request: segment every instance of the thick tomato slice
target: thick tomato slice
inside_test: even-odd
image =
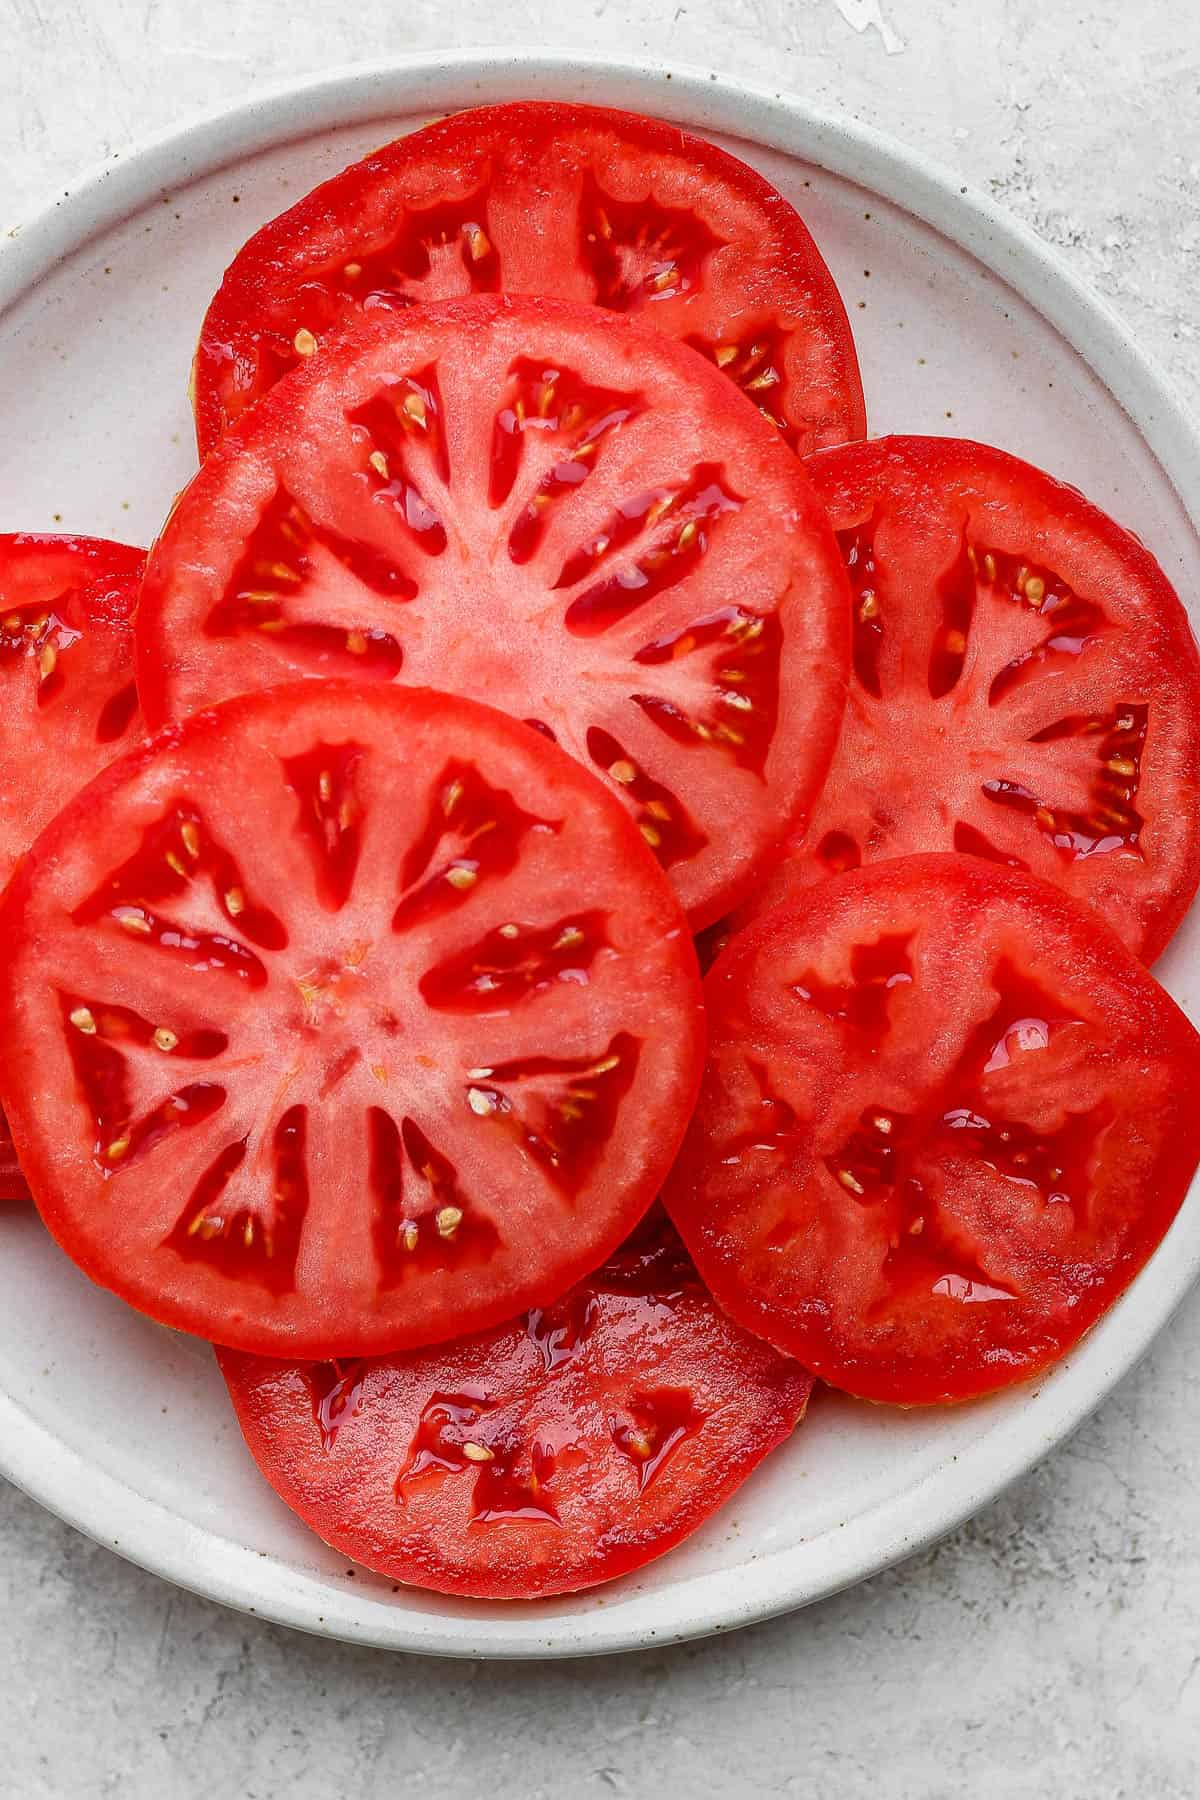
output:
[[[328,181],[257,233],[236,257],[206,315],[193,370],[199,451],[205,456],[225,428],[299,360],[319,353],[348,318],[496,291],[560,297],[628,313],[697,348],[750,396],[789,444],[803,453],[863,435],[866,419],[853,339],[839,292],[804,223],[768,182],[741,161],[665,122],[592,107],[532,102],[465,111],[392,143]]]
[[[134,678],[132,617],[146,560],[145,551],[101,540],[62,535],[0,534],[0,889],[41,829],[71,796],[136,737],[140,723]]]
[[[697,1082],[703,1019],[693,950],[671,889],[621,807],[565,754],[504,716],[457,697],[331,681],[275,690],[197,715],[107,769],[50,826],[19,869],[0,909],[0,1089],[34,1197],[53,1234],[90,1276],[159,1320],[244,1349],[311,1356],[362,1354],[450,1337],[553,1299],[612,1250],[651,1203],[687,1122]]]
[[[538,726],[609,783],[635,818],[698,926],[752,886],[763,862],[818,792],[836,737],[849,650],[847,581],[836,543],[800,465],[751,406],[690,350],[625,319],[557,302],[473,298],[405,316],[368,319],[308,369],[293,373],[240,422],[187,488],[152,555],[138,618],[139,684],[153,721],[289,677],[334,674],[426,685],[476,696]]]
[[[1033,1376],[1069,1349],[1140,1270],[1175,1215],[1200,1155],[1200,1040],[1180,1011],[1113,934],[1059,890],[1023,874],[953,854],[892,860],[807,888],[736,937],[706,978],[711,1048],[697,1113],[665,1199],[703,1275],[728,1313],[836,1386],[873,1400],[911,1404],[960,1400]]]
[[[839,537],[853,592],[853,666],[841,740],[823,793],[795,855],[754,903],[759,912],[797,885],[883,857],[953,848],[1040,875],[1093,906],[1143,960],[1152,961],[1177,927],[1200,882],[1200,820],[1194,800],[1200,773],[1200,658],[1181,602],[1146,549],[1074,490],[1000,451],[966,441],[897,437],[830,452],[808,464]]]
[[[217,1351],[248,1445],[268,1482],[325,1541],[369,1568],[420,1587],[490,1599],[531,1599],[591,1586],[627,1573],[673,1547],[727,1500],[761,1459],[787,1437],[804,1412],[813,1380],[799,1365],[741,1331],[712,1303],[674,1233],[656,1211],[616,1255],[558,1302],[464,1341],[383,1359],[318,1364],[277,1361]]]
[[[79,788],[135,738],[140,721],[133,672],[132,614],[145,563],[144,551],[101,540],[50,534],[0,534],[0,890],[42,827]],[[0,1112],[0,1200],[29,1197],[4,1118]]]

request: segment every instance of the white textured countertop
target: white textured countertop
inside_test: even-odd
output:
[[[0,1484],[0,1795],[312,1800],[426,1794],[441,1800],[786,1795],[808,1800],[1010,1800],[1192,1800],[1200,1789],[1200,1296],[1195,1294],[1143,1364],[1069,1445],[938,1549],[810,1611],[723,1639],[625,1658],[534,1667],[427,1662],[313,1641],[218,1609],[131,1568]],[[408,51],[487,43],[665,57],[769,81],[904,137],[1022,216],[1116,304],[1192,406],[1200,406],[1196,287],[1200,268],[1200,10],[1178,0],[744,0],[575,0],[0,0],[0,224],[8,224],[105,152],[288,76]]]

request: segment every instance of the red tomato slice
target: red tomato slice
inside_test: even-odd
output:
[[[41,829],[72,795],[137,736],[140,725],[134,681],[132,615],[147,557],[141,550],[97,539],[39,534],[0,534],[0,889]]]
[[[763,861],[818,791],[836,736],[849,650],[845,572],[823,512],[798,463],[748,404],[690,350],[621,318],[560,303],[482,298],[365,322],[309,369],[292,374],[243,419],[188,487],[153,553],[138,617],[139,685],[152,721],[298,675],[338,674],[432,686],[481,698],[546,731],[620,794],[697,924],[707,923],[755,881]]]
[[[135,738],[140,725],[133,675],[132,613],[145,564],[144,551],[97,539],[47,534],[0,534],[0,890],[42,827],[79,788]],[[4,1117],[0,1112],[0,1200],[29,1198]]]
[[[311,1356],[365,1354],[456,1335],[551,1300],[611,1251],[648,1207],[680,1141],[697,1083],[703,1021],[694,954],[672,892],[623,810],[569,758],[502,714],[447,695],[329,681],[279,689],[197,715],[104,771],[50,826],[19,869],[0,909],[0,1090],[33,1194],[52,1233],[90,1276],[160,1321],[249,1350]]]
[[[956,849],[1043,876],[1093,906],[1144,961],[1154,960],[1179,924],[1200,882],[1200,820],[1194,798],[1200,771],[1200,656],[1179,598],[1143,545],[1067,486],[995,449],[953,440],[897,437],[826,453],[808,464],[839,537],[854,593],[853,669],[841,740],[821,799],[791,861],[755,901],[754,913],[774,904],[797,884],[866,862],[912,852]]]
[[[1180,1011],[1113,934],[1050,884],[970,857],[940,855],[887,861],[804,890],[736,937],[706,978],[711,1048],[697,1113],[665,1199],[702,1273],[725,1310],[834,1385],[873,1400],[911,1404],[960,1400],[1033,1376],[1069,1349],[1136,1275],[1174,1218],[1200,1155],[1200,1040]]]
[[[545,294],[629,313],[700,350],[750,396],[788,443],[804,453],[863,435],[866,417],[853,339],[837,287],[800,217],[764,178],[729,154],[664,122],[587,106],[532,102],[463,111],[390,144],[326,182],[256,234],[234,260],[206,316],[194,366],[194,395],[200,453],[205,456],[225,428],[302,358],[316,354],[348,319],[478,293]]]
[[[466,1341],[379,1360],[316,1364],[266,1360],[219,1349],[218,1357],[251,1452],[275,1491],[328,1543],[369,1568],[416,1586],[488,1599],[529,1599],[585,1588],[630,1572],[676,1545],[727,1500],[762,1458],[788,1436],[804,1412],[813,1381],[803,1368],[738,1329],[712,1304],[673,1232],[653,1214],[633,1240],[559,1301]]]

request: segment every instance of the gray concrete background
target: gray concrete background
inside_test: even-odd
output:
[[[940,1548],[808,1612],[726,1638],[662,1653],[545,1667],[461,1666],[343,1648],[252,1622],[169,1588],[91,1544],[0,1484],[0,1794],[24,1800],[203,1796],[207,1800],[317,1800],[427,1794],[441,1800],[781,1795],[807,1800],[1041,1800],[1191,1800],[1200,1790],[1200,1407],[1200,1296],[1194,1296],[1145,1362],[1068,1446]],[[1200,404],[1196,293],[1200,264],[1200,10],[1180,0],[646,0],[641,5],[545,0],[0,0],[0,222],[7,223],[102,153],[289,75],[409,50],[488,43],[663,56],[771,81],[905,137],[1020,214],[1116,304],[1191,404]]]

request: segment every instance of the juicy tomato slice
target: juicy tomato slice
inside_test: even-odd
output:
[[[144,551],[106,541],[65,535],[0,533],[0,890],[39,831],[77,790],[136,736],[140,723],[133,671],[132,614],[146,560]],[[4,1117],[0,1112],[0,1200],[29,1197]]]
[[[464,111],[388,145],[328,181],[257,233],[234,260],[206,316],[194,365],[194,396],[200,454],[205,456],[225,428],[297,362],[320,352],[348,319],[497,290],[566,298],[632,315],[694,346],[745,391],[790,445],[803,453],[864,435],[866,417],[853,338],[836,285],[801,218],[766,180],[738,159],[664,122],[592,107],[533,102]]]
[[[758,414],[690,350],[628,320],[558,302],[475,298],[409,315],[370,318],[307,369],[292,374],[242,420],[187,488],[153,553],[138,617],[138,670],[143,702],[154,722],[291,677],[335,674],[448,688],[496,705],[552,736],[620,795],[699,926],[750,889],[763,862],[817,792],[836,738],[849,650],[846,574],[822,509],[800,466]]]
[[[1200,819],[1193,799],[1200,770],[1200,657],[1180,600],[1144,546],[1069,487],[996,449],[954,440],[897,437],[823,454],[808,465],[839,537],[853,592],[853,660],[842,737],[823,793],[792,860],[756,900],[755,912],[773,904],[797,884],[885,857],[951,848],[1040,875],[1093,906],[1143,960],[1152,961],[1178,926],[1200,882]]]
[[[134,677],[132,616],[146,559],[142,550],[97,539],[23,533],[0,536],[0,889],[36,836],[72,795],[138,735],[140,722]]]
[[[685,1538],[725,1501],[803,1416],[813,1380],[800,1366],[736,1327],[709,1298],[672,1229],[654,1213],[616,1255],[559,1301],[465,1341],[388,1358],[314,1364],[256,1358],[220,1349],[217,1354],[250,1449],[267,1481],[323,1540],[367,1567],[415,1586],[489,1599],[530,1599],[592,1586],[643,1565]]]
[[[423,692],[330,681],[283,688],[200,714],[109,767],[57,818],[23,862],[0,908],[0,1091],[33,1195],[52,1233],[91,1277],[160,1321],[245,1349],[311,1356],[362,1354],[450,1337],[554,1298],[613,1249],[652,1202],[684,1130],[698,1079],[703,1014],[693,950],[672,892],[624,811],[571,759],[515,722],[469,701]]]
[[[698,1111],[665,1198],[702,1274],[727,1312],[836,1386],[873,1400],[911,1404],[961,1400],[1032,1376],[1067,1351],[1136,1275],[1174,1218],[1200,1155],[1200,1040],[1178,1008],[1112,932],[1049,883],[954,854],[895,859],[804,889],[735,938],[706,978],[711,1048]]]

